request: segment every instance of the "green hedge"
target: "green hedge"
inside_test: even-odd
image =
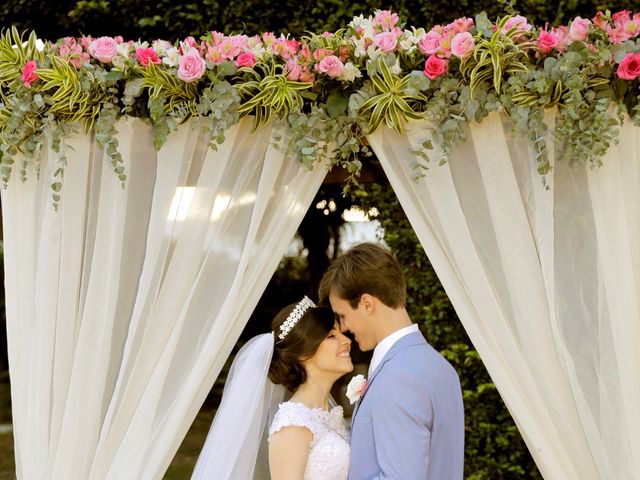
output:
[[[461,324],[390,185],[372,184],[360,188],[352,194],[355,202],[360,204],[365,209],[376,207],[379,212],[377,219],[381,222],[384,232],[384,240],[402,264],[407,283],[408,304],[407,308],[412,319],[419,324],[428,341],[450,361],[460,376],[465,406],[466,435],[465,440],[465,480],[518,480],[542,478],[490,377]]]
[[[42,38],[55,39],[69,35],[90,34],[94,36],[107,35],[121,35],[127,39],[176,39],[191,35],[199,35],[211,29],[227,33],[238,32],[253,34],[265,31],[285,32],[299,36],[308,31],[336,30],[346,25],[354,15],[371,13],[378,8],[391,8],[415,26],[428,26],[449,21],[462,16],[472,16],[484,10],[493,18],[505,11],[504,2],[492,0],[432,0],[428,2],[416,0],[400,0],[393,2],[326,0],[302,0],[293,8],[283,9],[281,0],[243,1],[206,0],[178,2],[174,0],[93,0],[45,2],[37,0],[9,0],[0,3],[0,26],[16,25],[21,29],[35,29]],[[636,0],[621,0],[605,2],[596,0],[561,0],[557,2],[542,0],[521,0],[516,2],[515,8],[536,24],[552,23],[557,24],[577,15],[591,18],[597,10],[612,9],[619,10],[637,7]]]

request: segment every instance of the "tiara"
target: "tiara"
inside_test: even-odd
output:
[[[287,317],[287,318],[280,327],[280,332],[278,337],[281,342],[302,317],[309,308],[317,307],[316,306],[313,301],[306,296],[304,296],[302,300],[298,302],[291,313]]]

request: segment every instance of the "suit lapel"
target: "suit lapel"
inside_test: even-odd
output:
[[[372,386],[373,382],[386,363],[391,359],[399,352],[406,348],[416,345],[422,344],[426,344],[426,341],[420,332],[413,332],[399,339],[389,350],[385,355],[380,363],[371,375],[367,380],[367,388],[360,399],[356,403],[352,417],[352,425],[361,404],[366,394]]]

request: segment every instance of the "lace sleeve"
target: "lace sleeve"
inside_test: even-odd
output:
[[[295,426],[304,427],[311,431],[313,437],[312,444],[315,442],[316,438],[322,431],[322,425],[311,415],[311,411],[305,405],[292,402],[286,402],[281,404],[279,409],[274,417],[273,421],[269,429],[269,441],[272,435],[287,426]]]

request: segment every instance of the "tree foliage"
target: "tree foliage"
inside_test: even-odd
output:
[[[461,16],[472,16],[484,10],[493,18],[504,12],[505,2],[490,0],[461,0],[455,3],[448,0],[434,0],[427,2],[415,0],[398,0],[394,2],[323,0],[304,0],[296,4],[295,8],[283,8],[280,0],[263,0],[259,2],[248,0],[206,0],[177,2],[173,0],[62,0],[55,2],[44,2],[33,0],[6,0],[0,3],[0,27],[14,25],[21,30],[35,29],[42,38],[53,39],[70,35],[89,34],[94,36],[107,35],[121,35],[127,39],[161,39],[174,40],[191,35],[198,36],[211,30],[227,33],[242,33],[252,34],[268,31],[290,33],[298,37],[309,31],[320,32],[324,30],[334,31],[345,26],[353,16],[372,13],[376,8],[392,8],[413,25],[427,27],[439,23],[447,23]],[[562,0],[555,2],[540,0],[519,0],[515,2],[515,9],[537,24],[558,24],[578,15],[591,18],[597,10],[609,8],[617,10],[630,9],[637,5],[636,0],[619,0],[615,2],[598,0]]]
[[[379,212],[377,218],[384,231],[383,239],[402,265],[407,284],[407,309],[413,321],[419,324],[428,341],[449,360],[460,376],[465,407],[465,480],[529,480],[542,478],[522,439],[520,434],[479,356],[468,337],[392,189],[388,184],[371,184],[362,186],[353,193],[355,203],[360,204],[365,211],[375,207]]]

